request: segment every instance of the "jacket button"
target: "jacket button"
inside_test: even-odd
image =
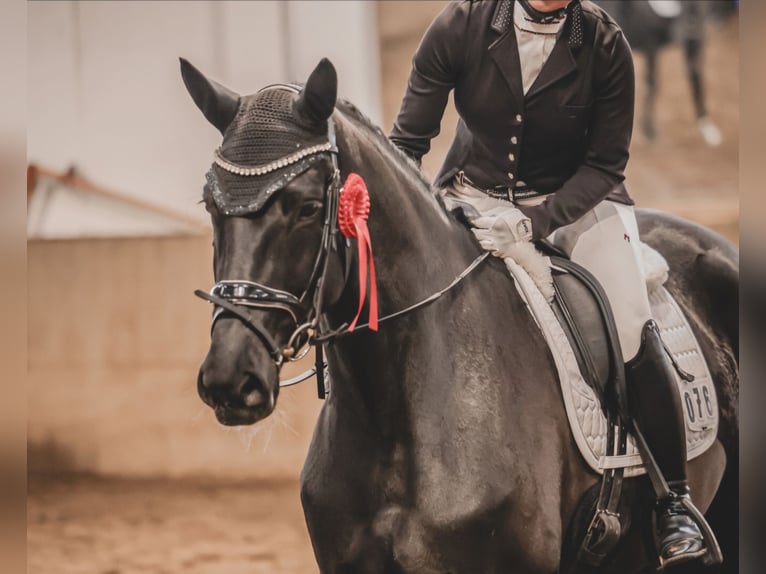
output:
[[[514,180],[514,174],[512,173],[508,173],[509,180]]]
[[[515,155],[512,153],[511,153],[508,155],[508,159],[512,162],[516,161],[515,160]]]
[[[516,136],[512,136],[510,140],[512,144],[516,145],[518,142],[518,138]]]
[[[515,118],[517,123],[521,123],[523,119],[522,116],[523,115],[517,114]]]

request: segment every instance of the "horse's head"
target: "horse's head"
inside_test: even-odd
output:
[[[279,392],[279,371],[283,361],[294,357],[316,324],[322,305],[338,298],[342,289],[342,275],[334,245],[334,227],[339,187],[332,115],[336,100],[337,78],[331,62],[322,59],[303,88],[289,85],[270,86],[253,95],[241,96],[210,80],[185,60],[181,60],[182,77],[191,96],[210,123],[224,135],[207,178],[203,196],[213,224],[215,288],[203,296],[215,304],[210,349],[198,373],[198,391],[203,401],[213,408],[220,423],[231,425],[251,424],[271,414]]]

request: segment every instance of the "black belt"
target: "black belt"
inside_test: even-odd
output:
[[[489,189],[485,189],[478,187],[471,183],[471,185],[485,194],[493,198],[509,201],[512,201],[513,195],[513,190],[508,187],[500,187]]]
[[[482,188],[473,182],[462,172],[458,172],[456,178],[461,185],[466,183],[472,187],[493,198],[511,202],[549,195],[545,193],[541,193],[526,186],[520,187],[496,186],[493,188]]]

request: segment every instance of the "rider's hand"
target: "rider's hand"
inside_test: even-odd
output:
[[[531,240],[532,236],[531,220],[516,208],[510,207],[497,215],[478,217],[470,223],[474,226],[473,232],[482,247],[496,256],[503,258],[510,255],[509,250],[514,244]]]

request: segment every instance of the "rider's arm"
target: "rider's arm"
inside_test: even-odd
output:
[[[449,2],[426,31],[414,56],[412,68],[399,113],[390,136],[391,141],[404,152],[418,162],[430,150],[430,140],[439,134],[441,121],[449,95],[461,70],[464,53],[463,45],[470,8],[470,1]]]
[[[594,69],[603,71],[595,73],[595,94],[588,136],[588,145],[583,162],[573,175],[558,190],[539,205],[519,208],[531,219],[534,239],[544,238],[559,227],[574,222],[601,201],[625,179],[624,172],[628,160],[634,113],[634,69],[631,51],[621,31],[613,24],[607,32],[614,37],[593,55],[599,59],[593,63]]]

